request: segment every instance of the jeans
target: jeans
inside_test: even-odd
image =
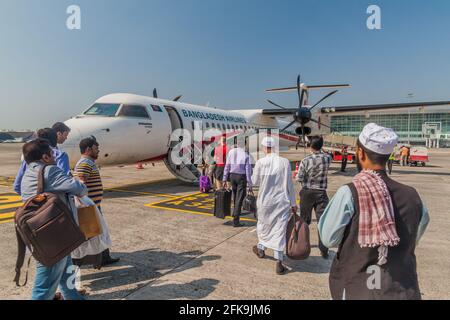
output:
[[[72,266],[73,266],[71,257],[67,256],[57,263],[50,267],[46,267],[38,262],[37,264],[35,280],[34,286],[32,292],[32,300],[52,300],[54,297],[59,285],[62,294],[65,300],[84,300],[84,297],[79,294],[75,286],[75,269],[73,268],[67,269]]]

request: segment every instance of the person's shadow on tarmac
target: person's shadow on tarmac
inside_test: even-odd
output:
[[[155,249],[149,249],[128,253],[113,252],[112,256],[122,258],[119,263],[88,274],[83,275],[84,270],[93,270],[83,267],[81,273],[82,285],[90,291],[88,299],[98,299],[102,300],[111,299],[119,299],[124,298],[138,289],[144,287],[152,281],[168,273],[176,273],[202,266],[205,261],[219,260],[222,257],[215,255],[204,256],[198,257],[204,252],[198,251],[193,251],[177,253]],[[201,289],[206,283],[206,287],[195,294],[208,291],[207,288],[211,289],[210,294],[215,288],[211,285],[219,283],[213,279],[201,279],[190,283],[185,284],[185,286],[195,286],[202,284]],[[178,290],[173,294],[178,294],[185,290]],[[160,286],[161,294],[165,293]],[[112,291],[113,288],[117,288],[120,290]],[[101,293],[106,290],[110,292]]]

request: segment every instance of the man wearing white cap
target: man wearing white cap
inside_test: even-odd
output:
[[[421,299],[416,267],[415,249],[429,222],[428,210],[415,189],[397,182],[388,177],[385,170],[387,162],[399,138],[393,130],[371,123],[366,126],[359,137],[356,154],[357,164],[360,173],[354,177],[353,182],[340,188],[327,207],[319,222],[319,232],[325,246],[339,248],[330,271],[329,282],[332,299],[417,299]]]
[[[266,156],[256,162],[252,179],[253,185],[259,185],[258,200],[257,199],[258,220],[257,227],[258,245],[253,247],[253,252],[261,259],[265,257],[266,248],[274,250],[274,256],[277,261],[276,266],[276,273],[280,275],[284,274],[286,269],[283,265],[284,251],[286,247],[286,239],[287,225],[291,211],[297,213],[297,209],[294,185],[291,176],[291,168],[289,160],[281,157],[276,152],[276,141],[271,137],[265,137],[262,142]]]

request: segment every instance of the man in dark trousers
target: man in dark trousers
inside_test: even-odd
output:
[[[425,231],[429,221],[428,211],[415,189],[397,182],[389,178],[385,170],[387,161],[397,142],[398,138],[394,131],[371,123],[364,128],[358,140],[356,155],[358,169],[360,173],[354,177],[353,182],[340,188],[327,207],[319,223],[319,232],[325,246],[339,248],[331,268],[329,280],[331,294],[333,299],[364,300],[381,299],[379,300],[421,299],[417,273],[415,251],[416,245]]]
[[[226,163],[224,169],[223,182],[226,189],[232,189],[234,202],[233,219],[233,223],[234,227],[241,227],[244,225],[240,223],[240,218],[243,202],[247,194],[247,186],[251,192],[252,186],[252,169],[250,157],[248,153],[236,143],[233,149],[230,150],[226,158]]]
[[[341,172],[346,172],[346,168],[348,160],[348,148],[347,146],[343,146],[341,150],[342,157],[341,166]]]
[[[322,137],[316,136],[310,138],[310,142],[311,154],[304,159],[300,164],[296,180],[300,182],[302,186],[302,190],[300,192],[300,211],[302,219],[309,225],[311,222],[313,208],[318,222],[328,203],[329,199],[327,195],[327,179],[329,167],[331,163],[331,156],[328,154],[323,152],[322,149],[324,141]],[[328,248],[323,245],[319,236],[319,248],[323,258],[328,258]]]

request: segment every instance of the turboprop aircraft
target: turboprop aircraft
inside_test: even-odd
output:
[[[184,129],[193,134],[197,127],[203,130],[214,129],[218,132],[233,136],[237,133],[251,134],[263,129],[280,130],[278,135],[280,147],[298,146],[305,143],[306,137],[310,135],[324,135],[334,131],[330,126],[328,114],[362,110],[373,110],[381,108],[401,108],[414,106],[411,104],[375,106],[366,106],[344,107],[341,112],[340,107],[326,108],[316,108],[324,100],[337,92],[337,90],[331,92],[312,106],[308,106],[309,91],[330,88],[344,88],[350,85],[330,85],[308,86],[301,82],[299,75],[296,86],[276,89],[269,89],[268,92],[280,92],[296,90],[299,98],[298,106],[294,108],[287,108],[270,101],[278,109],[261,109],[227,110],[184,103],[179,96],[173,100],[159,99],[155,89],[152,97],[122,93],[110,94],[100,98],[81,114],[64,122],[72,129],[68,139],[61,148],[68,153],[73,165],[79,157],[79,143],[83,138],[94,136],[100,144],[101,151],[97,163],[102,166],[108,166],[163,161],[171,173],[179,179],[186,182],[196,182],[200,174],[196,166],[192,164],[174,164],[169,155],[178,141],[171,141],[171,133],[178,129]],[[420,103],[420,106],[443,104],[444,103]]]

